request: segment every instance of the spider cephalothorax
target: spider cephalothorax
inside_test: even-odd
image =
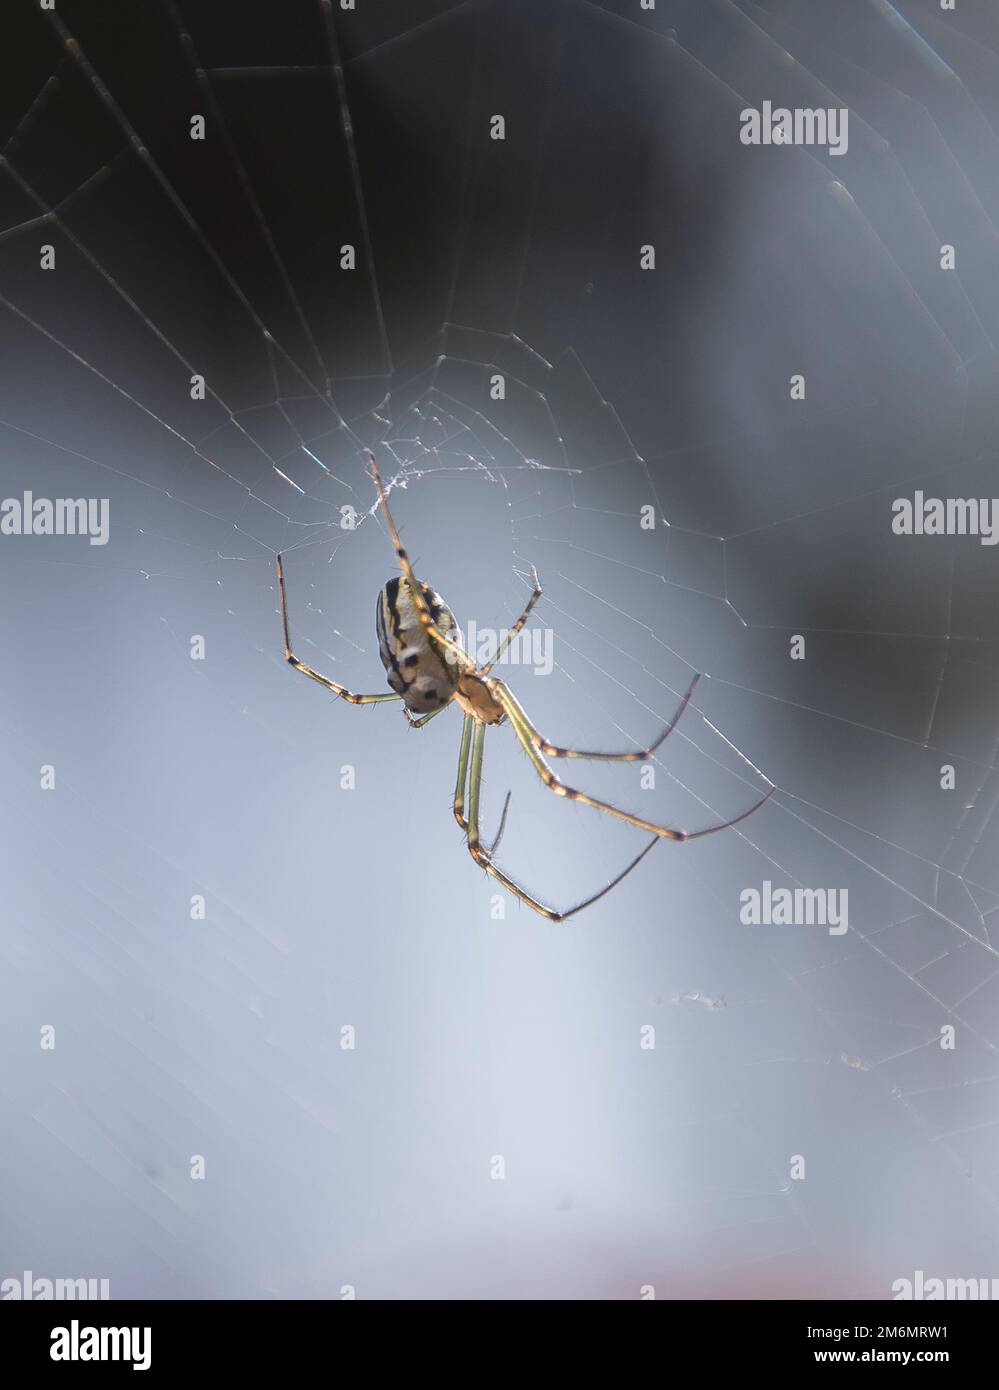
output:
[[[489,673],[523,627],[542,593],[536,571],[532,570],[533,590],[525,609],[488,663],[479,667],[464,650],[453,614],[436,591],[416,578],[396,528],[375,459],[369,454],[370,469],[402,573],[388,582],[379,595],[376,618],[380,654],[393,694],[356,694],[296,659],[291,649],[282,558],[278,555],[277,564],[286,661],[351,704],[370,704],[402,699],[412,727],[421,727],[454,702],[465,712],[453,809],[473,858],[519,899],[550,920],[561,921],[597,901],[629,874],[661,838],[684,842],[731,827],[757,810],[774,793],[774,785],[748,809],[732,819],[689,832],[659,825],[563,783],[554,773],[546,758],[568,758],[624,762],[647,761],[669,735],[688,706],[699,678],[696,673],[675,714],[656,740],[646,748],[613,753],[558,747],[544,738],[505,683]],[[653,838],[621,873],[596,893],[563,912],[546,906],[499,868],[492,857],[502,835],[506,817],[505,803],[497,837],[487,849],[480,840],[479,811],[485,728],[507,721],[545,786],[558,795],[590,806],[651,834]]]

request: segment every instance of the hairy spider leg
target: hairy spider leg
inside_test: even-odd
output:
[[[322,685],[340,698],[357,705],[381,703],[397,700],[401,697],[394,693],[358,694],[318,672],[295,657],[291,648],[282,555],[277,554],[277,569],[284,640],[284,654],[286,661],[299,671]]]

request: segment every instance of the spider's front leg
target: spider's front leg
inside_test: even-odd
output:
[[[408,583],[419,620],[428,640],[441,653],[463,670],[473,669],[473,665],[462,647],[451,639],[438,628],[424,596],[421,584],[416,577],[407,552],[403,546],[389,506],[388,499],[374,455],[369,450],[368,455],[370,469],[400,567]]]
[[[478,675],[483,676],[488,675],[492,668],[512,644],[523,628],[534,607],[542,595],[542,589],[536,568],[531,564],[532,592],[526,606],[521,614],[498,647],[491,661],[478,669]]]

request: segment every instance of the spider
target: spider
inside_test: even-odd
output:
[[[285,658],[293,667],[352,705],[378,704],[401,699],[411,728],[421,728],[454,702],[464,713],[452,813],[464,834],[471,857],[522,902],[552,922],[562,922],[601,899],[630,874],[660,839],[686,842],[730,828],[757,811],[773,795],[774,785],[748,809],[731,819],[689,832],[660,825],[562,783],[545,758],[583,759],[622,762],[646,761],[673,731],[688,706],[700,676],[696,673],[670,722],[647,748],[622,752],[587,751],[553,745],[539,732],[507,685],[489,672],[523,627],[543,592],[535,568],[531,568],[532,592],[524,610],[486,665],[476,665],[460,644],[454,615],[431,585],[417,580],[394,521],[377,463],[369,451],[370,470],[402,574],[390,579],[377,597],[376,624],[380,655],[392,693],[356,694],[297,659],[291,648],[282,556],[276,556]],[[486,848],[480,837],[479,814],[485,729],[508,722],[542,783],[556,795],[588,805],[653,835],[649,842],[617,876],[597,892],[566,910],[555,910],[532,895],[493,862],[506,822],[509,794],[503,808],[499,830],[492,844]]]

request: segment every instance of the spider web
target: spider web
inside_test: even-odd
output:
[[[135,6],[64,1],[53,14],[21,6],[2,137],[3,494],[109,497],[112,542],[5,537],[9,881],[0,1108],[10,1160],[0,1272],[110,1275],[115,1296],[452,1296],[821,1295],[884,1297],[912,1271],[985,1278],[996,1232],[999,957],[996,822],[999,692],[993,551],[970,537],[895,537],[889,522],[897,495],[990,497],[994,472],[999,24],[985,5],[818,3],[563,3],[324,4]],[[373,601],[394,563],[365,462],[375,449],[415,568],[481,629],[509,627],[527,600],[533,563],[545,588],[529,627],[551,644],[552,672],[501,671],[547,737],[581,747],[641,747],[672,715],[694,672],[704,673],[690,709],[650,766],[570,765],[571,781],[662,823],[693,828],[733,816],[777,783],[758,816],[691,846],[660,845],[616,891],[562,930],[519,908],[470,862],[449,812],[459,729],[451,713],[411,736],[396,707],[349,710],[290,673],[281,658],[274,557],[284,552],[296,653],[352,690],[381,691]],[[549,796],[506,729],[486,739],[485,835],[513,790],[500,863],[545,900],[566,906],[606,883],[640,848],[640,832]],[[849,153],[742,147],[738,112],[762,104],[850,108]],[[849,933],[740,923],[740,892],[763,885],[849,891]],[[38,799],[39,766],[55,766],[58,786]],[[940,271],[940,244],[957,247],[957,270]]]

